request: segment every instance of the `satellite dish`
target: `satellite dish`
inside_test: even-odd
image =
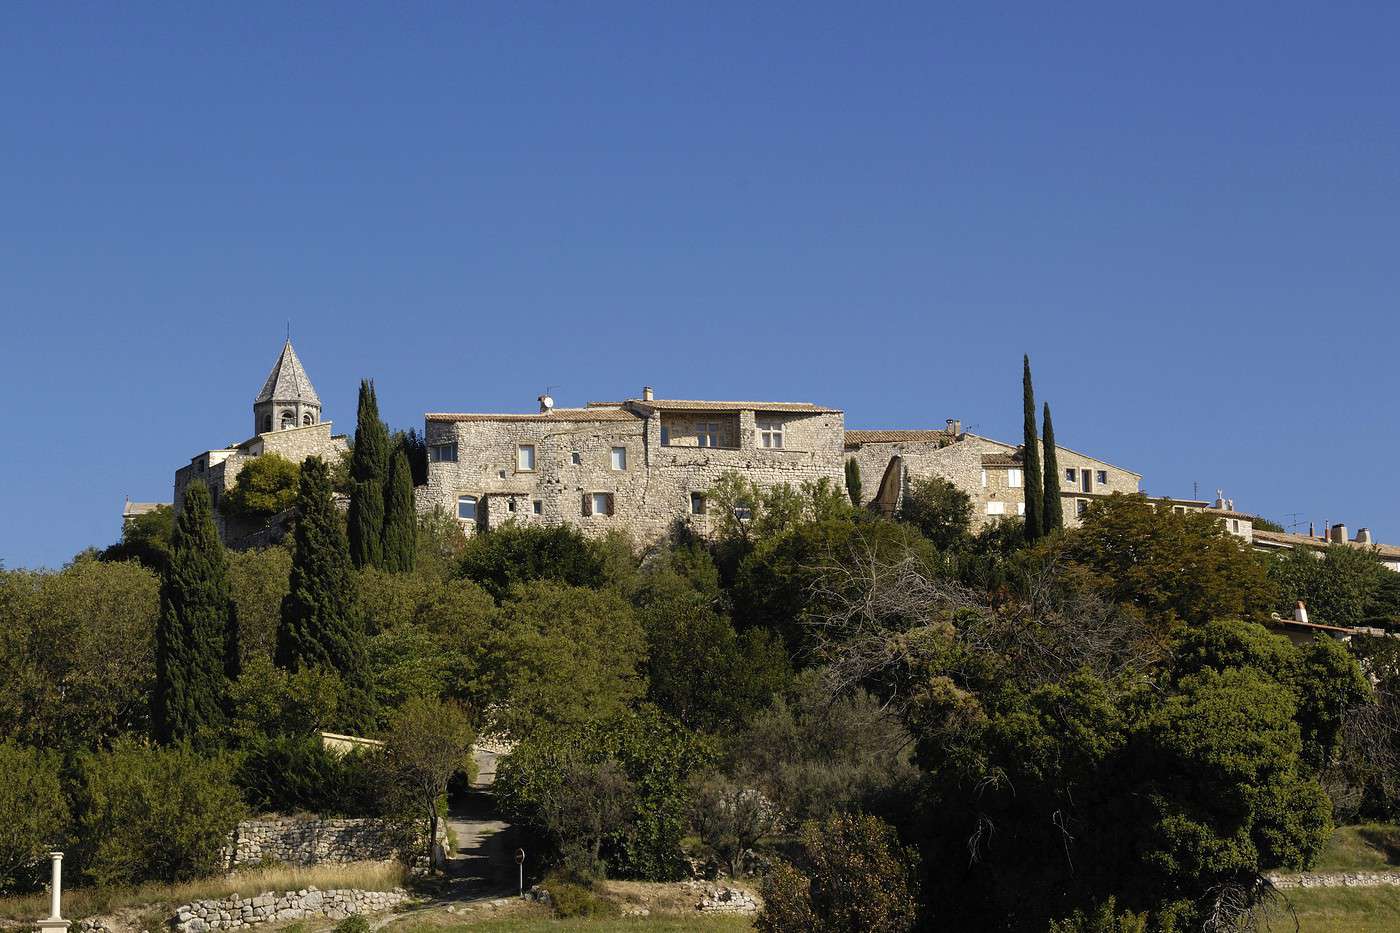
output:
[[[545,395],[540,398],[541,405],[547,409],[554,407],[554,401],[552,397],[548,395]]]

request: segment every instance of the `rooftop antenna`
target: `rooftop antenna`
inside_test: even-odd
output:
[[[1304,513],[1293,512],[1291,513],[1286,513],[1284,517],[1291,520],[1286,529],[1291,533],[1297,528],[1301,526],[1301,515]]]
[[[1193,480],[1193,500],[1199,501],[1199,485],[1198,481]]]

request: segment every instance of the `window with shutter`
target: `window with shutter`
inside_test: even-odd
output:
[[[592,515],[593,511],[592,507],[593,503],[593,499],[590,493],[584,493],[582,497],[582,515],[586,517]]]

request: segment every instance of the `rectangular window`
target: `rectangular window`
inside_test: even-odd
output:
[[[1092,472],[1087,469],[1080,470],[1081,486],[1081,491],[1086,492],[1093,492],[1092,477]]]
[[[1005,514],[1005,503],[1001,501],[993,500],[987,502],[986,507],[986,515],[1001,515]]]
[[[535,468],[535,458],[536,450],[534,445],[519,445],[517,449],[517,471],[533,471]]]
[[[696,424],[697,444],[701,447],[718,447],[719,433],[719,426],[717,422],[699,422]]]
[[[470,496],[459,496],[457,502],[457,512],[459,519],[473,521],[477,519],[477,501],[476,497]]]
[[[690,493],[690,506],[691,514],[698,515],[702,515],[706,514],[706,498],[703,493]]]
[[[1025,502],[1017,502],[1017,516],[1025,516]]]
[[[986,488],[988,484],[988,476],[987,472],[984,468],[981,472],[980,481],[982,487]]]
[[[1075,499],[1076,511],[1076,516],[1082,516],[1087,512],[1089,504],[1088,500],[1080,499]]]
[[[760,432],[761,446],[765,448],[784,448],[784,423],[777,419],[758,419],[757,423]]]
[[[593,493],[585,495],[584,504],[585,508],[584,515],[596,515],[609,516],[613,514],[613,507],[614,501],[612,493]]]
[[[1239,521],[1231,519],[1231,529],[1233,533],[1238,534],[1240,530]]]
[[[733,514],[737,520],[744,522],[752,520],[752,510],[750,506],[741,504],[734,507]]]
[[[1108,481],[1108,476],[1107,471],[1103,470],[1096,471],[1096,482],[1101,485],[1107,485]]]
[[[580,452],[574,451],[571,455],[571,460],[572,464],[577,465],[581,465],[582,460]]]
[[[615,471],[624,471],[627,467],[627,452],[625,447],[612,447],[610,457],[611,469]]]
[[[663,424],[660,429],[660,442],[662,446],[668,446],[670,442],[670,436],[669,427]]]
[[[429,453],[430,461],[435,462],[456,462],[458,459],[458,446],[455,442],[448,444],[433,445],[429,447]]]
[[[533,514],[538,515],[542,515],[543,507],[542,500],[533,500],[532,506]]]
[[[516,501],[513,497],[508,500],[508,511],[512,513],[516,511],[517,507]]]
[[[1066,482],[1073,484],[1077,482],[1077,472],[1075,468],[1065,468],[1065,478]]]
[[[1023,470],[1016,468],[1010,468],[1008,471],[1008,486],[1011,488],[1020,488],[1023,484]]]

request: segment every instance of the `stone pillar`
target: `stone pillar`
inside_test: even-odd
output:
[[[64,854],[60,851],[54,851],[49,853],[52,861],[51,878],[51,912],[49,917],[38,922],[38,929],[43,933],[62,933],[69,928],[70,922],[61,918],[61,863]]]

